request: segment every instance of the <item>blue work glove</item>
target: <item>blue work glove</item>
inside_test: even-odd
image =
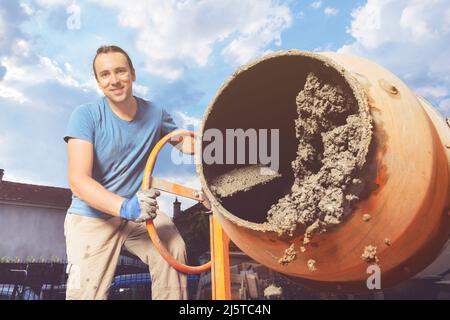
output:
[[[159,191],[154,189],[148,189],[143,191],[139,191],[130,199],[125,199],[121,206],[120,212],[120,216],[124,219],[136,222],[143,222],[152,219],[156,218],[157,214],[158,207],[156,197],[160,195]]]

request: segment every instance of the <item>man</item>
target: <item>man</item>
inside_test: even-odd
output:
[[[122,246],[148,264],[152,280],[152,299],[187,299],[186,276],[177,272],[161,257],[152,244],[146,229],[145,220],[153,219],[161,239],[173,257],[184,263],[186,259],[185,245],[171,219],[158,210],[156,199],[160,192],[153,190],[140,191],[145,164],[151,150],[161,137],[177,128],[169,114],[151,102],[133,96],[132,89],[136,74],[130,58],[124,50],[115,46],[104,46],[99,48],[93,62],[93,69],[98,86],[104,92],[104,97],[92,103],[82,105],[75,109],[71,115],[64,140],[68,143],[68,175],[70,187],[74,195],[65,220],[65,232],[68,262],[68,279],[66,299],[106,299],[115,271]],[[192,154],[194,150],[194,141],[190,138],[171,142],[184,153]]]

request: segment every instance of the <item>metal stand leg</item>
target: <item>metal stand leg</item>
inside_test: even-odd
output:
[[[229,257],[229,238],[224,232],[222,228],[214,214],[210,215],[210,240],[211,260],[212,264],[211,268],[212,296],[212,300],[231,300],[230,270]]]

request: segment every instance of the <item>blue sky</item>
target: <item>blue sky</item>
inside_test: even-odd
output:
[[[229,0],[175,1],[135,0],[131,1],[111,0],[0,0],[0,168],[5,169],[5,180],[67,187],[66,147],[62,139],[69,114],[78,105],[96,99],[99,95],[91,70],[91,61],[97,47],[104,44],[116,44],[127,50],[133,59],[137,72],[135,94],[161,104],[172,114],[179,126],[187,128],[198,125],[205,109],[221,84],[242,64],[271,51],[292,49],[347,52],[364,56],[385,66],[395,73],[419,94],[429,100],[445,116],[450,116],[450,3],[446,0],[420,1],[416,0],[322,1]],[[159,176],[193,186],[199,186],[192,166],[175,167],[167,161],[170,150],[166,149],[161,158],[156,172]],[[163,197],[160,205],[168,210],[171,197]]]

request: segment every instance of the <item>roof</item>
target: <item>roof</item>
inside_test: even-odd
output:
[[[208,211],[201,203],[197,203],[192,206],[186,209],[187,210],[182,210],[181,213],[173,217],[173,220],[177,227],[181,224],[185,223],[185,222],[195,218],[198,214],[206,214],[204,213]]]
[[[209,211],[209,210],[205,208],[205,206],[201,203],[197,203],[192,206],[184,210],[182,210],[182,215],[190,215],[196,213],[200,211]]]
[[[69,188],[54,187],[19,183],[7,181],[0,181],[0,202],[9,202],[27,205],[33,205],[66,208],[70,206],[72,194]]]

